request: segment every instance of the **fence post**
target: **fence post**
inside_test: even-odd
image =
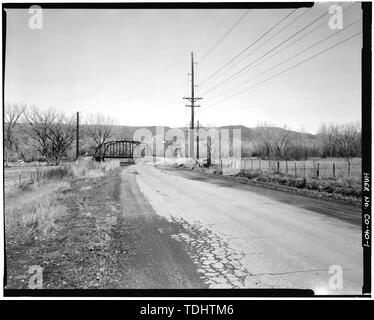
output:
[[[251,160],[251,171],[253,168],[253,159],[249,159]]]
[[[306,172],[305,161],[303,164],[304,178],[306,177]]]
[[[20,170],[19,175],[19,187],[21,187],[22,183],[22,174]]]
[[[317,180],[319,177],[319,172],[320,174],[319,169],[319,161],[317,164],[317,172],[316,170]]]
[[[297,178],[297,174],[296,161],[294,164],[294,169],[295,173],[294,171],[295,175],[295,178]]]
[[[268,170],[270,173],[271,169],[271,161],[269,158],[268,163]]]
[[[259,159],[259,169],[261,172],[261,159]]]
[[[348,159],[348,177],[350,177],[350,168],[351,170],[350,166],[350,162]]]
[[[335,178],[336,177],[335,172],[335,164],[333,161],[333,178]]]
[[[277,165],[277,170],[279,174],[280,171],[280,164],[278,160]]]
[[[288,174],[288,163],[286,158],[285,162],[286,161],[285,163],[286,167],[286,174]]]

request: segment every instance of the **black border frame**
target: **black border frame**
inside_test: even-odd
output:
[[[4,297],[314,297],[371,297],[371,237],[369,247],[364,246],[364,235],[362,232],[363,262],[363,295],[315,296],[312,290],[285,289],[115,289],[46,289],[40,290],[18,289],[5,289],[7,278],[5,237],[4,241],[4,256],[3,293]],[[40,6],[47,9],[247,9],[251,8],[260,9],[283,9],[307,7],[312,7],[314,2],[193,2],[165,3],[161,2],[137,3],[84,3],[80,2],[70,3],[44,3],[36,2],[34,3],[2,3],[2,64],[3,68],[2,77],[2,114],[4,120],[4,110],[6,38],[6,9],[27,9],[34,5]],[[366,209],[362,200],[362,230],[367,227],[371,236],[371,110],[371,94],[372,74],[371,65],[372,61],[371,44],[372,8],[372,2],[360,2],[363,13],[362,81],[362,186],[364,187],[364,172],[370,175],[370,192],[364,192],[364,188],[362,197],[369,197],[369,204]],[[369,224],[364,224],[364,214],[370,214]],[[5,176],[5,169],[3,165],[3,187]],[[4,217],[4,238],[5,236],[5,214]],[[3,190],[3,198],[5,195],[5,190]],[[5,207],[3,202],[3,212]]]
[[[372,156],[371,143],[372,113],[371,109],[372,103],[372,95],[371,91],[372,85],[372,54],[371,50],[372,42],[371,38],[372,22],[372,2],[362,2],[363,18],[363,36],[362,59],[361,78],[362,76],[362,150],[362,235],[363,257],[363,294],[371,294],[371,246],[372,240],[370,235],[370,247],[364,246],[365,241],[364,232],[366,227],[364,214],[369,214],[370,218],[367,230],[371,233],[371,189],[372,185],[371,180],[371,170]],[[366,173],[370,175],[369,192],[366,192],[364,188],[364,174]],[[369,197],[370,202],[368,207],[365,207],[364,202],[364,197]]]

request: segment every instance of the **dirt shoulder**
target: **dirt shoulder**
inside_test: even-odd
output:
[[[116,259],[110,248],[112,229],[115,225],[121,208],[119,202],[117,193],[112,191],[118,189],[119,179],[116,171],[106,176],[94,178],[70,180],[70,187],[64,190],[59,196],[59,203],[67,209],[64,214],[56,219],[56,229],[54,235],[46,239],[42,237],[36,237],[22,241],[12,241],[12,236],[6,237],[7,243],[6,253],[7,261],[7,289],[28,288],[28,280],[31,275],[27,273],[30,266],[37,265],[43,267],[43,288],[49,289],[74,288],[96,288],[109,286],[114,278]]]
[[[115,231],[117,236],[113,237],[117,246],[122,247],[132,239],[136,239],[133,243],[130,255],[120,256],[120,265],[124,266],[120,283],[126,284],[128,288],[146,288],[150,289],[155,288],[202,288],[206,287],[199,277],[193,262],[180,243],[171,237],[179,232],[180,226],[176,223],[171,222],[156,214],[148,202],[140,191],[136,181],[136,167],[130,167],[126,170],[123,170],[121,174],[122,183],[121,186],[121,197],[123,213],[118,222]]]
[[[127,173],[127,168],[117,168],[103,177],[70,180],[69,187],[58,193],[59,204],[66,207],[65,213],[55,221],[56,228],[52,237],[46,238],[37,236],[21,241],[14,235],[6,234],[6,289],[27,289],[30,277],[29,268],[34,265],[43,267],[43,289],[69,289],[78,288],[82,289],[97,288],[117,289],[134,288],[175,288],[202,287],[192,261],[178,243],[170,237],[176,227],[157,216],[137,188],[134,173]]]

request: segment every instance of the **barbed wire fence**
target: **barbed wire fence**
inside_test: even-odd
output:
[[[248,170],[253,171],[257,171],[269,173],[276,173],[288,175],[298,178],[332,179],[341,178],[360,178],[362,170],[361,161],[356,159],[351,161],[338,159],[336,161],[324,160],[316,160],[294,161],[253,158],[242,158],[240,164],[240,169],[246,171]]]

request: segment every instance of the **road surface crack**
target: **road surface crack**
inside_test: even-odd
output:
[[[182,218],[178,218],[172,217],[171,220],[180,226],[180,232],[172,235],[172,238],[185,244],[185,248],[197,266],[202,279],[211,288],[241,288],[245,286],[245,280],[247,276],[252,276],[241,263],[241,259],[244,257],[244,253],[237,253],[220,237],[205,226],[202,226],[200,222],[189,222]]]

